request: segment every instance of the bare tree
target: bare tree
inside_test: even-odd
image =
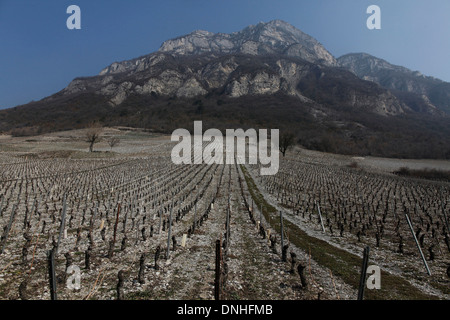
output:
[[[287,150],[293,146],[295,141],[295,136],[293,133],[289,132],[285,132],[280,135],[279,149],[280,151],[283,155],[283,158],[285,155]]]
[[[110,148],[112,152],[112,148],[116,146],[120,143],[120,139],[116,137],[112,136],[114,137],[110,137],[107,142],[110,147]]]
[[[90,145],[89,146],[89,151],[92,152],[93,152],[93,148],[95,143],[99,142],[101,138],[102,128],[99,126],[92,125],[85,133],[86,143],[87,141]]]

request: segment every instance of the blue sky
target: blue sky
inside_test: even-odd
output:
[[[317,39],[336,57],[353,52],[366,52],[388,61],[450,82],[450,0],[313,0],[168,0],[162,1],[140,0],[0,0],[0,109],[39,100],[64,88],[76,77],[97,75],[104,67],[114,62],[133,58],[156,51],[165,40],[189,33],[197,29],[227,33],[238,31],[249,25],[279,19],[286,21]],[[380,6],[382,15],[382,30],[368,30],[366,26],[366,8],[373,4]],[[66,12],[67,7],[74,4],[81,8],[81,30],[67,30],[66,21],[69,16]]]

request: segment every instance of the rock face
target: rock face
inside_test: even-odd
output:
[[[235,98],[250,95],[269,95],[280,93],[297,97],[302,101],[315,102],[326,96],[331,101],[373,112],[383,115],[396,115],[409,111],[408,107],[396,99],[391,93],[368,81],[362,81],[349,72],[332,67],[310,63],[300,59],[284,56],[221,55],[217,57],[211,54],[204,54],[195,58],[188,56],[176,57],[168,56],[157,63],[140,72],[133,71],[123,72],[113,76],[109,73],[102,76],[74,80],[63,92],[69,94],[91,90],[107,97],[111,105],[116,106],[122,103],[129,96],[133,94],[144,95],[160,95],[187,98],[204,95],[213,90],[218,90],[221,94]],[[143,59],[141,64],[148,64]],[[352,85],[356,81],[358,86]]]
[[[450,113],[450,83],[445,82],[435,78],[422,75],[420,72],[410,70],[404,67],[393,65],[384,60],[365,53],[356,53],[354,54],[347,54],[337,59],[339,65],[349,70],[362,79],[375,82],[388,89],[403,92],[413,93],[421,100],[422,104],[428,106],[428,111],[431,112],[441,110]]]

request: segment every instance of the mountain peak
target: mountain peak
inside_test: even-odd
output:
[[[252,40],[257,41],[269,41],[274,39],[284,43],[292,45],[297,43],[301,43],[308,42],[318,43],[315,39],[296,28],[290,24],[282,20],[273,20],[266,23],[262,22],[258,23],[257,25],[253,25],[243,29],[240,33],[252,38]]]
[[[260,24],[264,26],[266,28],[274,28],[278,29],[294,34],[299,34],[306,35],[299,29],[298,29],[289,23],[285,21],[277,19],[276,20],[272,20],[266,23],[262,22]]]
[[[267,22],[261,22],[256,25],[251,25],[240,31],[229,34],[221,33],[214,33],[200,30],[194,31],[189,34],[164,42],[158,52],[167,53],[174,56],[187,55],[193,55],[206,53],[221,54],[233,54],[237,53],[255,55],[285,55],[300,58],[310,62],[333,66],[337,64],[335,59],[317,40],[301,31],[290,24],[282,20],[274,20]]]
[[[287,22],[283,20],[277,19],[266,22],[261,21],[256,25],[252,25],[248,26],[248,28],[265,27],[276,27],[286,29],[294,29],[299,30]]]

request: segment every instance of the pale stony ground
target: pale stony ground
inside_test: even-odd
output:
[[[220,174],[223,166],[219,166],[213,173],[211,182],[204,196],[197,205],[199,215],[207,209],[213,195],[219,186],[219,193],[208,217],[187,240],[185,249],[180,247],[181,239],[193,220],[193,210],[189,212],[186,219],[174,224],[173,233],[176,237],[178,246],[169,259],[164,258],[167,239],[167,230],[144,241],[131,236],[126,249],[117,251],[112,260],[106,257],[106,244],[101,238],[98,229],[94,232],[96,247],[93,252],[90,270],[84,270],[84,252],[88,244],[85,236],[79,251],[72,250],[76,235],[74,231],[69,232],[60,249],[62,253],[72,251],[74,264],[81,266],[81,290],[68,290],[63,281],[65,262],[63,254],[57,258],[58,299],[94,299],[103,300],[116,299],[117,274],[119,270],[127,270],[124,285],[125,299],[214,299],[215,240],[222,238],[225,231],[226,211],[229,196],[231,205],[231,240],[227,257],[228,275],[222,299],[254,299],[258,300],[289,299],[317,299],[319,292],[321,299],[356,299],[357,291],[309,258],[308,253],[290,245],[290,250],[296,253],[299,261],[308,266],[307,274],[309,289],[302,289],[299,276],[289,272],[291,264],[281,261],[279,247],[277,254],[273,253],[267,240],[262,238],[249,218],[240,190],[238,179],[243,173],[233,165],[225,165],[221,184],[219,185]],[[139,162],[147,162],[162,156],[170,162],[170,152],[173,145],[170,141],[171,137],[106,128],[103,132],[104,140],[94,146],[97,152],[88,153],[88,144],[83,142],[83,130],[56,133],[35,137],[18,138],[0,137],[0,165],[28,162],[31,159],[45,160],[51,172],[52,158],[86,161],[95,167],[99,160],[118,161],[134,159]],[[47,268],[45,254],[51,246],[51,239],[45,234],[33,238],[32,244],[37,243],[35,251],[28,252],[28,263],[24,265],[20,262],[21,250],[24,240],[20,212],[18,220],[13,226],[6,250],[0,257],[0,299],[19,299],[19,286],[26,280],[26,294],[28,299],[49,299]],[[287,216],[290,220],[299,225],[311,235],[324,239],[338,246],[359,254],[359,247],[322,234],[316,225]],[[351,157],[325,154],[311,151],[300,150],[308,161],[329,165],[343,165],[355,160]],[[380,170],[387,174],[397,165],[402,166],[403,161],[398,160],[366,158],[356,160],[363,168]],[[146,253],[145,284],[140,284],[137,280],[141,253]],[[254,174],[254,180],[268,202],[282,210],[274,197],[267,193]],[[428,167],[446,167],[449,163],[444,161],[408,161]],[[154,251],[159,243],[163,249],[159,270],[154,269]],[[105,140],[109,136],[118,136],[122,142],[111,151]],[[0,218],[1,228],[8,223],[9,212]],[[249,193],[244,182],[244,193],[247,198]],[[154,215],[150,221],[154,226],[157,222]],[[260,213],[255,207],[255,216]],[[120,247],[120,236],[116,248]]]

